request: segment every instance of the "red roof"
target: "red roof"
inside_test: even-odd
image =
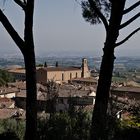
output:
[[[40,68],[47,71],[71,71],[80,70],[82,68],[80,67],[43,67],[45,68]]]

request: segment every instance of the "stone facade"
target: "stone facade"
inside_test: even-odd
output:
[[[18,68],[14,69],[9,69],[8,71],[13,77],[16,81],[25,81],[26,79],[25,73],[25,69],[23,68]]]

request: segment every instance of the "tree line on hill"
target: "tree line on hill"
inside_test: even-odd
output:
[[[13,82],[14,80],[13,76],[6,71],[1,69],[0,70],[0,86],[6,86],[8,82]]]

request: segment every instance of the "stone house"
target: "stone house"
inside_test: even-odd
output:
[[[10,108],[14,108],[15,107],[15,103],[12,99],[6,98],[0,98],[0,109]]]
[[[59,90],[58,95],[58,99],[57,97],[55,108],[56,108],[56,112],[63,111],[68,111],[71,105],[76,107],[85,106],[83,107],[89,106],[93,106],[95,103],[95,98],[96,96],[95,89],[92,88],[92,90],[89,88],[86,89],[82,88],[78,88],[77,86],[67,85],[62,85]]]
[[[58,96],[56,99],[55,110],[56,112],[63,111],[68,111],[70,104],[73,104],[75,106],[93,106],[95,102],[95,97],[96,95],[94,91],[89,89],[86,90],[82,89],[81,90],[69,85],[61,85],[61,88],[59,89]],[[48,96],[47,95],[46,90],[42,88],[38,88],[37,97],[37,109],[38,111],[42,111],[47,110],[47,111],[49,114],[52,110],[51,106],[52,107],[50,103],[51,103]],[[16,106],[23,109],[26,109],[26,95],[21,89],[20,92],[16,94],[15,100]]]
[[[18,92],[20,91],[16,88],[10,88],[2,87],[4,88],[0,88],[0,98],[14,98],[16,96],[17,92]]]
[[[23,68],[16,68],[14,69],[9,69],[8,72],[13,76],[14,80],[19,81],[25,81],[26,79],[25,73],[25,69]]]
[[[26,79],[25,68],[20,68],[22,67],[18,68],[15,68],[7,69],[7,72],[12,75],[15,81],[26,81]],[[36,67],[36,69],[39,69],[41,67]]]
[[[131,99],[129,100],[134,100],[139,101],[140,99],[140,87],[131,87],[121,86],[123,87],[112,88],[111,90],[111,94],[119,98],[125,99],[126,100]]]
[[[15,106],[14,101],[12,99],[16,97],[17,92],[18,92],[20,91],[16,88],[12,88],[2,87],[0,89],[0,106],[1,110],[3,108],[14,108]]]

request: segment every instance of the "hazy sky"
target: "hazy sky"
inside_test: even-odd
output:
[[[34,34],[35,46],[36,54],[40,56],[55,52],[57,54],[64,52],[64,55],[72,55],[74,51],[76,53],[80,53],[84,55],[97,56],[101,56],[105,38],[105,31],[103,25],[91,25],[84,20],[82,16],[82,11],[80,6],[73,0],[36,0],[35,4],[34,27]],[[24,15],[22,9],[20,8],[10,0],[7,0],[4,6],[0,0],[0,6],[4,9],[4,13],[8,16],[11,22],[20,35],[23,36]],[[133,55],[139,56],[140,52],[140,31],[132,38],[126,43],[118,48],[117,47],[116,54],[118,56],[135,56]],[[19,52],[15,44],[1,24],[0,25],[0,54],[4,54],[12,52],[13,53],[19,53]],[[131,32],[135,28],[140,25],[140,17],[134,24],[125,29],[119,39],[121,39]],[[137,0],[133,0],[134,3]],[[131,2],[132,0],[127,0]],[[134,11],[137,12],[137,10]]]

